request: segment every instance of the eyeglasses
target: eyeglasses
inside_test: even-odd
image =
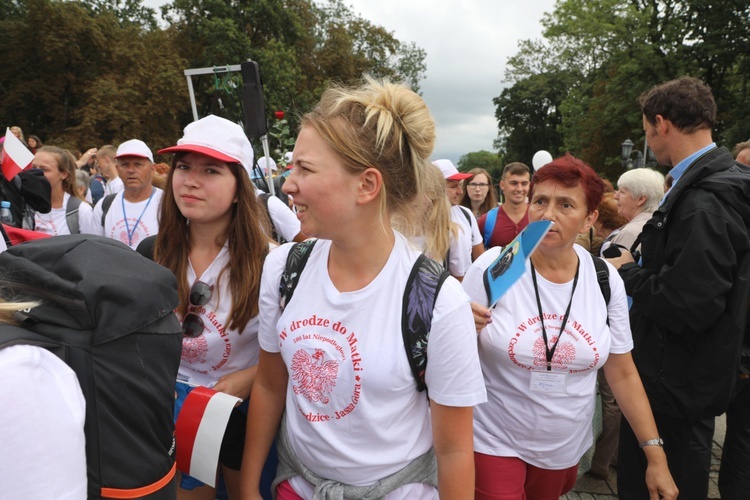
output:
[[[468,183],[468,187],[476,189],[481,188],[486,188],[490,185],[487,183],[478,183],[470,182],[472,183]]]
[[[196,280],[190,289],[189,300],[190,308],[204,306],[210,301],[212,294],[212,288],[204,282]],[[184,335],[192,338],[200,336],[205,331],[205,326],[202,318],[193,312],[189,312],[184,318],[182,323],[182,327]]]

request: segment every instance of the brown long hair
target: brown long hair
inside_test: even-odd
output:
[[[241,164],[231,163],[228,167],[237,180],[236,195],[237,201],[232,208],[232,218],[223,240],[215,242],[221,246],[228,241],[229,263],[220,271],[219,280],[228,272],[229,285],[232,301],[226,328],[242,332],[250,319],[258,314],[260,279],[264,260],[268,251],[270,223],[264,209],[256,195],[253,185]],[[188,222],[177,206],[172,188],[172,181],[176,162],[186,154],[177,153],[173,160],[171,169],[167,177],[167,188],[164,192],[159,213],[159,228],[154,249],[154,260],[172,271],[177,278],[180,303],[177,311],[183,314],[187,311],[190,286],[187,280],[188,252]]]
[[[477,175],[482,174],[487,177],[488,187],[488,192],[480,208],[480,216],[488,212],[497,206],[497,199],[495,195],[495,190],[492,178],[486,170],[481,168],[474,168],[468,172],[473,176],[464,181],[464,192],[461,199],[460,204],[472,210],[471,200],[468,193],[468,184],[473,181]]]

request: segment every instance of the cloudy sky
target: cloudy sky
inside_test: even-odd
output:
[[[502,92],[506,61],[517,53],[518,40],[540,38],[542,29],[540,23],[543,13],[553,11],[555,0],[525,0],[518,2],[495,0],[347,0],[362,17],[393,32],[399,40],[415,43],[427,51],[427,76],[421,83],[422,93],[436,120],[438,135],[434,158],[450,158],[455,164],[464,153],[482,150],[493,151],[492,143],[497,135],[497,124],[492,99]]]
[[[464,153],[482,150],[493,151],[492,144],[497,135],[497,123],[494,117],[495,108],[491,100],[502,92],[506,61],[518,51],[518,40],[540,38],[542,29],[540,23],[543,13],[553,11],[555,0],[524,0],[519,2],[503,0],[344,0],[362,17],[393,32],[398,39],[405,42],[414,42],[426,51],[427,76],[421,83],[422,93],[436,120],[438,136],[434,158],[450,158],[455,164]],[[145,5],[156,6],[163,4],[165,0],[145,0]]]

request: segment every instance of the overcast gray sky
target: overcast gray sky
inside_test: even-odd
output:
[[[492,144],[497,135],[497,123],[492,99],[501,93],[506,63],[509,57],[517,53],[518,40],[540,38],[542,29],[540,22],[543,13],[553,11],[555,0],[526,0],[520,1],[498,0],[345,0],[363,17],[393,32],[399,40],[415,43],[427,51],[427,76],[421,83],[422,93],[437,122],[437,142],[433,159],[450,158],[455,164],[464,153],[481,150],[494,151]]]
[[[495,110],[492,100],[502,92],[505,67],[508,58],[517,52],[519,40],[540,38],[542,28],[540,23],[543,13],[552,11],[556,0],[344,0],[362,17],[393,32],[398,39],[405,42],[414,42],[427,52],[427,76],[421,83],[422,94],[436,119],[438,138],[433,159],[450,158],[456,165],[461,155],[480,150],[494,151],[491,144],[497,135],[497,123],[494,116]],[[167,3],[163,0],[145,0],[145,5],[156,6]]]

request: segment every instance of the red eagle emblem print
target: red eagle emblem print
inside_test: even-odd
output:
[[[564,369],[575,360],[575,347],[570,341],[563,341],[558,344],[552,359],[551,364],[552,368],[559,369]],[[533,347],[534,361],[534,366],[546,366],[546,353],[543,338],[538,338],[534,343]],[[558,336],[553,336],[550,340],[550,346],[554,346]]]
[[[325,352],[321,349],[316,349],[312,356],[301,348],[292,357],[291,371],[292,377],[298,384],[293,386],[294,393],[305,397],[311,402],[321,402],[327,405],[331,399],[327,396],[335,388],[339,367],[338,362],[334,360],[324,361]]]

